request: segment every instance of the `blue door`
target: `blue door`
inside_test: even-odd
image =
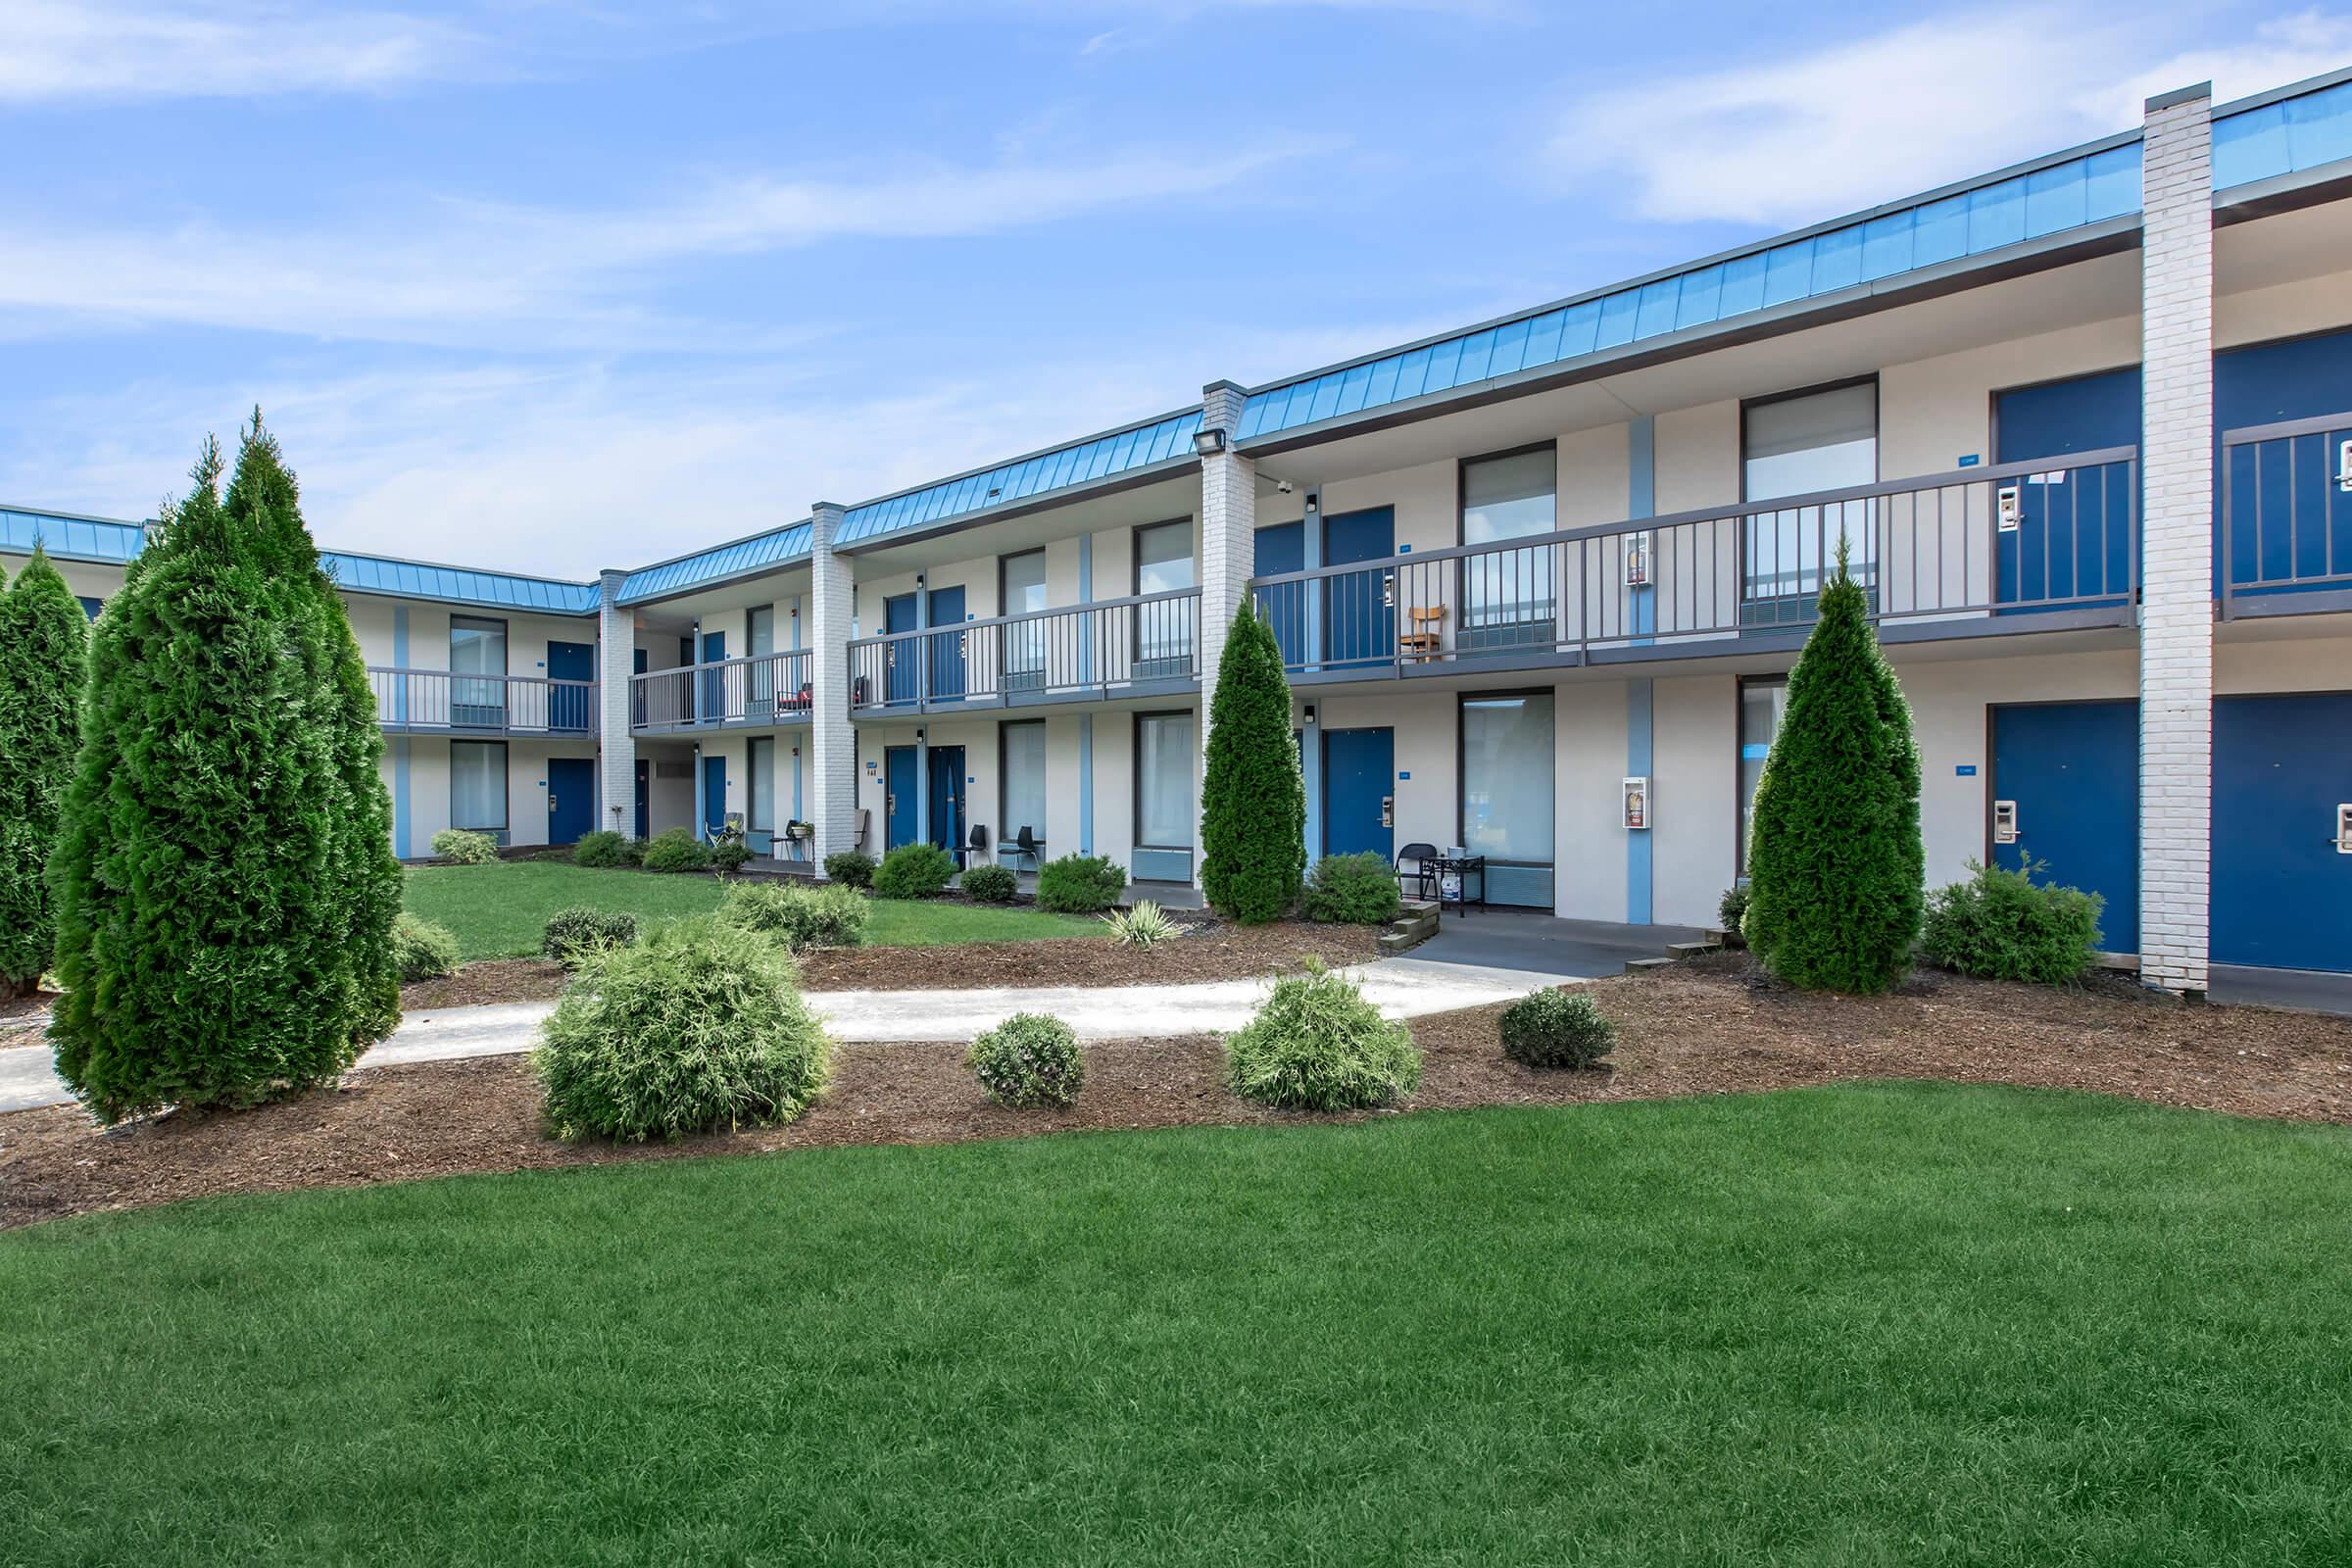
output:
[[[885,848],[893,849],[915,842],[917,819],[917,776],[915,748],[909,747],[890,747],[885,754],[886,802]]]
[[[964,633],[943,631],[926,639],[930,663],[928,692],[933,699],[960,700],[965,694],[965,662]],[[958,586],[931,590],[928,606],[928,625],[933,628],[958,627],[965,618],[965,588]]]
[[[1336,667],[1390,662],[1395,653],[1394,568],[1372,569],[1328,579],[1324,599],[1326,662]],[[1330,566],[1382,562],[1394,556],[1394,509],[1385,507],[1326,517],[1324,525],[1324,564]]]
[[[703,723],[716,723],[726,716],[724,671],[717,669],[705,670],[700,679],[702,695],[698,715]],[[724,630],[704,632],[702,639],[702,662],[708,665],[726,659],[726,640]]]
[[[595,762],[593,759],[552,759],[548,760],[548,842],[552,845],[573,844],[595,827]]]
[[[650,838],[650,761],[640,759],[635,764],[634,793],[634,836],[641,840]]]
[[[552,730],[584,735],[592,731],[594,687],[588,683],[576,686],[551,685],[549,697],[549,725]],[[594,650],[590,644],[550,641],[547,646],[547,672],[551,681],[591,683],[595,680]]]
[[[2339,852],[2337,813],[2352,798],[2352,693],[2225,697],[2215,703],[2211,858],[2210,956],[2218,963],[2341,972],[2352,971],[2352,855]]]
[[[1256,591],[1257,610],[1275,633],[1286,669],[1298,670],[1307,662],[1305,594],[1315,585],[1305,582],[1294,582]],[[1293,522],[1259,528],[1254,533],[1253,576],[1271,576],[1304,570],[1304,522]]]
[[[2223,455],[2232,509],[2227,561],[2216,560],[2234,589],[2276,594],[2343,587],[2342,582],[2295,582],[2352,569],[2352,497],[2339,486],[2334,443],[2348,431],[2332,431],[2227,449]],[[2216,356],[2214,391],[2217,432],[2352,413],[2352,333],[2341,332],[2235,349]],[[2216,549],[2223,549],[2217,512]]]
[[[704,759],[703,779],[703,838],[711,839],[726,823],[726,760],[724,756],[708,756]]]
[[[886,646],[886,701],[890,704],[913,705],[917,695],[917,653],[910,643]],[[916,594],[908,593],[887,597],[884,602],[884,631],[886,635],[916,631],[918,618]]]
[[[2119,464],[2083,468],[2058,468],[2015,482],[2021,511],[2018,528],[1994,533],[1995,603],[2032,607],[2062,600],[2067,608],[2122,605],[2130,574],[2133,499],[2130,469]],[[1996,464],[2023,463],[2139,443],[2141,428],[2141,373],[2134,368],[1998,393],[1995,400]]]
[[[929,823],[932,843],[959,856],[964,836],[964,805],[966,797],[965,753],[964,747],[932,747],[928,753]]]
[[[2034,872],[2035,881],[2071,886],[2103,896],[2099,948],[2110,953],[2137,951],[2137,876],[2138,743],[2136,703],[2124,701],[1995,707],[1992,710],[1992,799],[2016,804],[2017,842],[1990,845],[1994,863],[2014,870],[2030,859],[2044,863]]]
[[[1324,731],[1324,807],[1323,853],[1328,856],[1370,852],[1394,862],[1393,806],[1395,786],[1393,729],[1385,728],[1340,729]]]

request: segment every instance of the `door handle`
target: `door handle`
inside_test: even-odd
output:
[[[1383,796],[1381,803],[1381,827],[1394,828],[1394,796]]]

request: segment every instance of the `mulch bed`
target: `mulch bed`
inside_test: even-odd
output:
[[[1594,997],[1622,1030],[1612,1066],[1592,1072],[1536,1073],[1500,1056],[1494,1006],[1431,1016],[1413,1025],[1427,1057],[1423,1088],[1402,1109],[1587,1102],[1759,1091],[1869,1078],[1925,1078],[2074,1089],[2254,1116],[2352,1124],[2352,1020],[2257,1008],[2188,1006],[2150,1001],[2105,983],[2070,992],[1923,976],[1894,996],[1855,1001],[1790,992],[1762,980],[1742,954],[1595,983]],[[962,1046],[937,1043],[843,1046],[829,1098],[793,1126],[649,1147],[564,1146],[541,1132],[537,1091],[520,1057],[480,1058],[354,1072],[340,1089],[243,1113],[176,1116],[122,1133],[101,1133],[74,1106],[0,1114],[0,1226],[219,1194],[368,1184],[435,1176],[844,1145],[929,1144],[1057,1131],[1329,1120],[1268,1112],[1224,1093],[1218,1045],[1191,1039],[1090,1044],[1087,1086],[1078,1105],[1062,1112],[1015,1112],[990,1106],[961,1064]]]
[[[1239,979],[1298,969],[1313,958],[1335,967],[1375,958],[1379,927],[1285,922],[1251,928],[1196,920],[1183,935],[1144,948],[1093,937],[966,944],[936,948],[872,948],[814,951],[800,959],[804,987],[812,990],[924,990],[1047,986],[1102,987]]]
[[[404,1015],[458,1006],[555,999],[570,976],[554,960],[538,957],[476,960],[462,965],[450,975],[401,986],[401,1005]]]

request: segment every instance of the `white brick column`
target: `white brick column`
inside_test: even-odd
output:
[[[816,870],[821,877],[824,858],[857,847],[857,762],[855,730],[850,718],[848,656],[854,602],[853,563],[832,551],[846,512],[840,505],[821,503],[812,508],[810,616],[811,753],[812,772],[809,819],[814,826]]]
[[[1200,709],[1197,788],[1204,778],[1210,710],[1222,655],[1231,624],[1246,599],[1248,581],[1252,571],[1256,470],[1254,461],[1232,450],[1246,398],[1242,388],[1230,381],[1218,381],[1204,387],[1202,429],[1224,432],[1223,449],[1201,457],[1200,534],[1200,651],[1201,703]],[[1196,883],[1200,874],[1200,855],[1194,856]]]
[[[2202,991],[2207,985],[2213,676],[2213,346],[2210,87],[2208,83],[2147,100],[2143,149],[2143,516],[2140,630],[2139,945],[2142,983],[2177,992]]]
[[[626,573],[611,569],[601,571],[597,667],[599,675],[600,795],[596,828],[635,834],[635,753],[632,724],[631,675],[634,669],[634,613],[618,605],[618,594]]]

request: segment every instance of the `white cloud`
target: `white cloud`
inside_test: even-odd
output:
[[[1792,225],[1825,219],[2132,124],[2150,93],[2211,77],[2219,100],[2331,70],[2352,53],[2352,19],[2311,11],[2262,25],[2244,44],[2180,49],[2178,24],[2159,12],[2125,17],[2068,6],[2031,5],[1945,15],[1775,62],[1665,79],[1587,98],[1567,113],[1549,151],[1557,168],[1571,176],[1633,182],[1632,209],[1645,219]]]
[[[166,7],[72,0],[15,0],[6,10],[0,45],[0,102],[48,103],[78,99],[116,100],[144,97],[247,97],[305,92],[371,92],[467,73],[475,59],[475,39],[445,23],[389,12],[348,12],[263,3],[230,7],[191,4]]]

